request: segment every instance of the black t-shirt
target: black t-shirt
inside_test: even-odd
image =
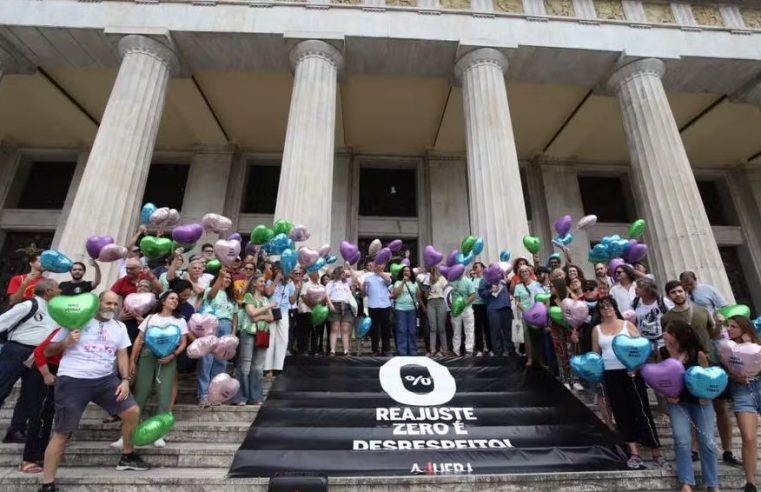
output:
[[[61,294],[66,295],[74,295],[91,292],[93,288],[91,281],[84,281],[78,282],[66,281],[60,283],[59,286],[61,290]]]

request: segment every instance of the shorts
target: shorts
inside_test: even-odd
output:
[[[761,413],[761,379],[756,378],[744,385],[732,382],[729,384],[732,400],[732,408],[735,413]]]
[[[354,317],[351,310],[351,306],[347,303],[343,302],[337,302],[333,304],[336,310],[330,312],[328,318],[328,322],[346,322],[353,323]]]
[[[115,392],[121,381],[114,373],[105,377],[93,379],[84,379],[65,376],[57,376],[55,384],[55,431],[64,434],[73,432],[77,429],[80,420],[88,404],[92,402],[104,409],[110,415],[118,415],[132,407],[137,405],[131,393],[125,400],[120,402],[116,401]]]

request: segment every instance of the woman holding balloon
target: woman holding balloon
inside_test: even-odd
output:
[[[328,319],[330,326],[330,333],[329,338],[330,350],[329,355],[334,356],[335,354],[338,334],[341,333],[341,338],[343,346],[343,355],[349,355],[350,351],[350,330],[353,325],[355,317],[352,311],[351,302],[350,298],[354,296],[354,287],[351,276],[343,267],[339,266],[332,271],[332,278],[325,288],[327,305],[330,313]]]
[[[523,314],[534,306],[536,295],[545,293],[541,284],[535,278],[533,271],[529,265],[525,264],[518,269],[517,274],[513,278],[517,277],[521,280],[515,285],[514,292],[514,297],[517,309]],[[526,367],[531,367],[536,363],[544,366],[543,347],[541,328],[530,326],[524,317],[523,322],[524,335],[527,359]]]
[[[396,327],[396,336],[398,351],[400,356],[413,356],[417,355],[417,349],[416,338],[417,328],[416,323],[417,303],[420,302],[421,293],[418,288],[418,285],[412,276],[412,269],[408,266],[404,266],[399,273],[399,280],[395,282],[393,287],[394,305],[394,315]]]
[[[448,283],[446,278],[442,275],[437,267],[433,265],[429,272],[429,281],[430,285],[427,297],[427,320],[429,324],[430,332],[430,352],[426,355],[430,357],[435,355],[439,356],[448,355],[447,337],[446,332],[447,310],[444,293]]]
[[[561,380],[568,389],[580,390],[584,388],[573,380],[570,368],[570,356],[568,346],[568,338],[566,332],[567,325],[562,326],[550,317],[550,321],[549,330],[551,335],[552,343],[558,366],[558,372]],[[564,278],[556,278],[551,281],[551,296],[549,301],[551,306],[561,307],[562,302],[570,297]],[[554,271],[563,272],[558,269]]]
[[[268,300],[265,293],[266,280],[262,274],[255,274],[250,280],[244,299],[245,321],[240,323],[239,337],[240,341],[238,359],[238,369],[240,384],[240,393],[241,401],[250,405],[261,405],[264,399],[262,383],[264,365],[267,348],[264,344],[261,333],[268,332],[270,324],[273,320],[272,309],[278,306]],[[257,344],[257,337],[262,341]]]
[[[266,293],[271,301],[278,306],[272,309],[273,320],[270,324],[270,341],[264,364],[264,370],[268,372],[267,376],[272,378],[274,370],[282,371],[289,341],[289,310],[291,305],[296,303],[298,292],[293,282],[289,280],[285,280],[282,269],[279,263],[275,263],[272,267],[272,280],[267,282]]]

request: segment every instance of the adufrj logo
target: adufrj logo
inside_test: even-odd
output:
[[[382,388],[390,397],[399,403],[406,405],[421,406],[429,406],[442,405],[450,401],[456,393],[456,382],[446,367],[427,357],[417,356],[413,357],[393,357],[380,368],[379,375]]]

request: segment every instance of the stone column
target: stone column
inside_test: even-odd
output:
[[[508,63],[504,55],[495,49],[481,48],[466,54],[455,65],[455,74],[458,82],[462,84],[466,131],[470,227],[472,235],[483,237],[486,246],[480,258],[486,263],[497,261],[501,249],[511,249],[516,256],[524,251],[521,238],[529,232],[521,182],[520,173],[506,91],[504,76]]]
[[[659,286],[686,270],[695,271],[700,281],[716,286],[732,303],[733,295],[705,209],[661,80],[666,68],[661,60],[649,58],[633,62],[618,69],[608,81],[608,87],[618,98],[631,159],[631,178],[638,209],[648,224],[646,235],[650,253],[647,259],[653,264]]]
[[[293,223],[306,225],[312,234],[308,245],[317,246],[331,242],[331,222],[335,135],[337,83],[338,75],[343,63],[343,57],[339,51],[327,43],[317,40],[308,40],[300,43],[291,51],[290,58],[294,73],[294,78],[275,214],[276,219],[285,219]]]
[[[59,243],[59,249],[74,260],[86,259],[85,242],[90,235],[112,235],[118,244],[123,244],[136,225],[161,117],[169,78],[178,68],[178,59],[169,48],[155,40],[140,35],[127,35],[119,41],[118,46],[122,61],[76,195]],[[103,264],[104,288],[115,279],[116,272],[111,273],[110,266]]]

